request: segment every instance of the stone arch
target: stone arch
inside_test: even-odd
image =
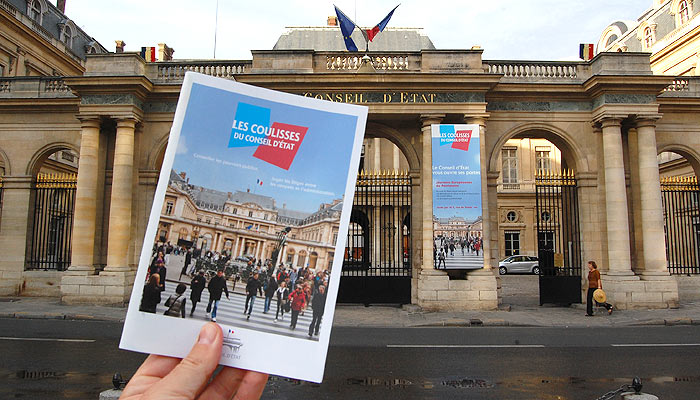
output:
[[[407,138],[394,128],[375,122],[367,122],[366,131],[369,135],[368,137],[385,138],[397,146],[407,159],[410,170],[420,170],[420,162],[418,154],[416,150],[408,138]]]
[[[514,127],[500,137],[487,156],[488,172],[495,172],[499,170],[498,160],[499,152],[508,140],[523,135],[539,137],[546,139],[555,145],[562,152],[562,159],[569,161],[574,163],[567,166],[577,172],[589,172],[590,168],[586,157],[580,146],[572,136],[566,132],[556,127],[550,125],[539,123],[525,123]]]
[[[4,171],[4,175],[7,176],[11,175],[11,165],[10,160],[6,153],[1,149],[0,150],[0,160],[3,164]]]
[[[30,160],[25,171],[27,175],[35,176],[39,171],[42,165],[49,156],[60,150],[70,150],[75,152],[78,156],[80,155],[79,148],[74,145],[74,144],[66,142],[56,142],[54,143],[50,143],[42,147],[37,151],[34,154]]]
[[[167,133],[159,139],[158,139],[153,147],[153,150],[149,154],[147,158],[147,165],[150,170],[160,170],[164,158],[168,143],[169,139],[169,133]]]
[[[664,152],[671,152],[676,153],[684,157],[690,164],[695,173],[696,176],[700,177],[700,153],[698,150],[688,146],[680,144],[667,144],[657,148],[657,154]]]

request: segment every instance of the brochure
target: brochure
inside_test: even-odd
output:
[[[225,333],[220,364],[314,382],[322,381],[332,324],[368,107],[308,98],[189,72],[184,79],[153,203],[120,345],[122,349],[179,357],[187,356],[203,324],[213,319]]]

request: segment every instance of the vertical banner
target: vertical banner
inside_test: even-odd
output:
[[[437,269],[478,269],[483,267],[481,180],[479,125],[455,124],[431,125],[432,141],[432,168],[433,190],[434,264]]]

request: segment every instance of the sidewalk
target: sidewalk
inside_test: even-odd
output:
[[[649,310],[616,310],[609,317],[603,308],[599,309],[594,317],[585,317],[585,305],[577,304],[570,307],[512,305],[508,305],[508,297],[504,297],[504,305],[497,311],[425,312],[416,306],[406,305],[402,307],[375,305],[369,307],[341,304],[336,307],[334,326],[355,327],[400,327],[482,326],[559,327],[610,327],[664,325],[700,325],[700,303],[684,303],[677,309]],[[0,318],[54,319],[124,321],[127,308],[85,305],[64,305],[56,298],[23,297],[0,298]],[[244,286],[239,283],[233,295],[243,295]]]

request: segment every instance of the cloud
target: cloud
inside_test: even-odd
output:
[[[179,139],[178,145],[176,150],[176,154],[184,154],[188,153],[188,148],[186,144],[185,136],[181,135]]]

